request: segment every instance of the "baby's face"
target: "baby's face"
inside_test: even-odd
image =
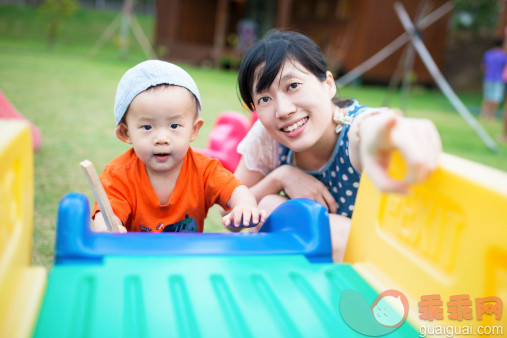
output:
[[[149,175],[154,174],[170,173],[181,168],[182,162],[188,150],[190,142],[194,141],[202,124],[202,119],[196,117],[196,102],[193,96],[187,89],[177,86],[164,86],[143,92],[136,96],[130,105],[126,119],[126,142],[132,144],[137,155],[145,165]]]

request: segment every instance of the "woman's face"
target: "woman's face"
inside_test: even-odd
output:
[[[270,87],[260,92],[255,91],[259,76],[265,64],[258,66],[256,70],[252,96],[258,117],[267,130],[274,139],[296,152],[300,152],[319,145],[319,141],[324,140],[323,136],[334,133],[334,125],[332,121],[332,116],[335,109],[332,99],[336,93],[336,86],[331,73],[327,72],[326,80],[322,81],[296,61],[290,61],[285,61]]]

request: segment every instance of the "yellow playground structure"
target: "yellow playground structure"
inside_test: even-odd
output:
[[[37,317],[46,282],[46,271],[41,267],[31,266],[33,220],[33,153],[31,143],[30,131],[28,125],[17,120],[1,120],[0,126],[0,252],[0,337],[25,337],[30,335]]]

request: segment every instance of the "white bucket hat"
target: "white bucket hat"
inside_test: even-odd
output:
[[[201,110],[201,101],[199,92],[196,84],[190,75],[183,69],[171,63],[159,60],[149,60],[140,63],[127,71],[122,77],[117,87],[115,102],[114,113],[117,126],[120,123],[132,100],[140,93],[153,86],[164,84],[174,85],[186,88],[196,97],[198,103],[197,110],[198,114]]]

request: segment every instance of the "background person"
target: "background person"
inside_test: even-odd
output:
[[[480,117],[489,120],[494,120],[498,107],[504,96],[504,83],[502,76],[504,68],[507,64],[507,53],[502,49],[503,41],[500,39],[495,39],[493,47],[485,52],[482,62],[481,67],[483,71],[483,101],[481,109]]]

